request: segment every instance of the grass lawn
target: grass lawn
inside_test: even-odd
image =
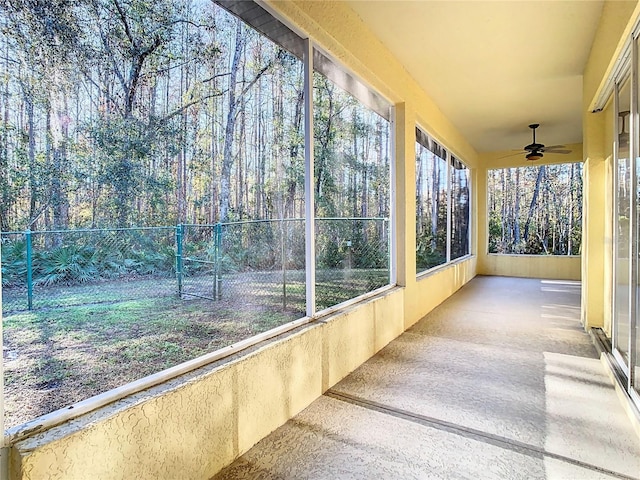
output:
[[[287,276],[286,301],[283,301],[282,272],[251,272],[224,276],[222,300],[213,301],[193,296],[177,297],[174,279],[163,278],[105,282],[97,284],[43,289],[34,296],[34,311],[4,310],[5,420],[7,428],[18,425],[36,417],[220,348],[304,316],[304,272],[289,272]],[[387,283],[389,274],[383,270],[361,271],[318,271],[316,284],[319,309],[331,306]],[[200,294],[211,290],[212,278],[192,278],[185,281],[185,293]],[[10,308],[20,299],[10,292],[2,292]]]

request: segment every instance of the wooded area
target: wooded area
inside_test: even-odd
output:
[[[145,226],[210,223],[247,219],[304,217],[303,69],[301,61],[212,2],[201,0],[7,0],[0,3],[0,22],[3,34],[0,43],[0,193],[0,230],[61,230],[80,227]],[[365,107],[318,72],[314,78],[315,164],[316,214],[328,217],[389,216],[389,122]]]
[[[487,182],[489,219],[489,253],[565,255],[580,255],[582,223],[582,163],[569,163],[563,164],[489,170]]]
[[[417,138],[416,153],[416,264],[418,273],[463,256],[469,253],[470,183],[469,169],[456,158],[448,155],[447,151],[419,130],[416,130]],[[448,238],[450,247],[449,258],[447,260],[447,246]]]

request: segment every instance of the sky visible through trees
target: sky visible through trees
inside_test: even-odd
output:
[[[304,217],[303,69],[301,61],[208,0],[32,0],[7,0],[0,3],[0,23],[3,34],[0,43],[0,223],[1,231],[170,225],[181,223],[203,224],[248,219]],[[316,215],[326,217],[389,216],[389,123],[317,72],[314,77],[315,173]]]

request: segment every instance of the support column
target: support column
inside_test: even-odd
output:
[[[395,217],[395,222],[392,222],[392,234],[395,241],[396,282],[400,286],[407,286],[415,283],[416,270],[415,265],[415,251],[416,247],[415,230],[415,213],[416,209],[415,198],[415,117],[407,112],[406,103],[396,104],[394,111],[394,143],[395,158],[394,171],[394,183],[395,201],[392,207]]]
[[[611,155],[605,149],[605,133],[607,129],[606,121],[611,121],[608,108],[606,111],[597,113],[586,113],[583,118],[584,139],[583,148],[584,155],[582,255],[582,313],[581,318],[584,328],[603,327],[610,333],[611,307],[612,217],[613,202],[612,197]]]

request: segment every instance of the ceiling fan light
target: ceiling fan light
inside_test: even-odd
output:
[[[543,156],[542,152],[541,152],[534,151],[526,155],[526,159],[530,161],[536,161],[542,158]]]

